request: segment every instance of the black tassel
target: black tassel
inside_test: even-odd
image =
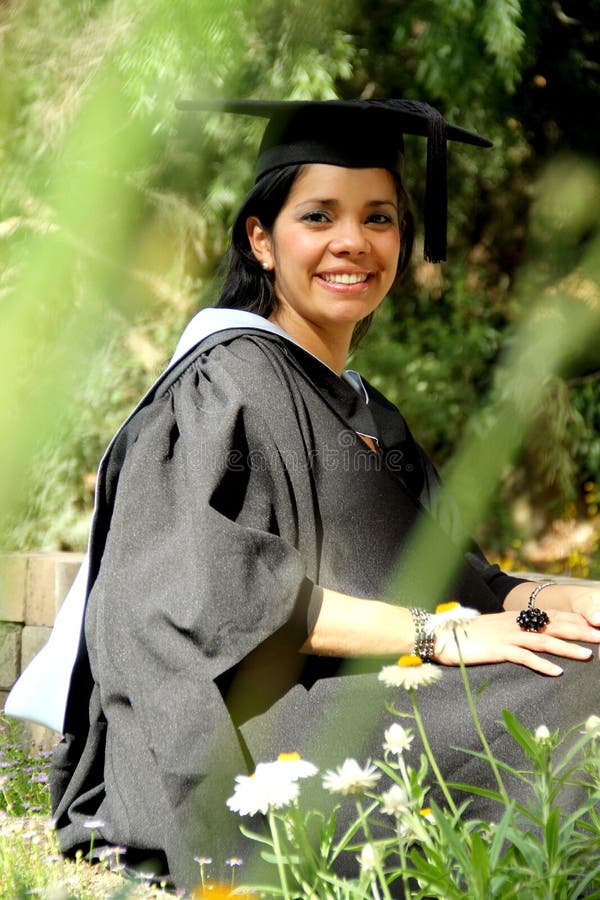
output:
[[[424,255],[426,260],[435,263],[446,259],[447,236],[447,125],[442,115],[432,107],[428,109],[428,128],[425,209],[424,222]]]

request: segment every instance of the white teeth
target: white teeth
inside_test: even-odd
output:
[[[362,283],[366,281],[368,277],[366,274],[362,274],[356,273],[352,274],[346,273],[323,273],[320,277],[324,280],[331,283],[346,284],[353,284]]]

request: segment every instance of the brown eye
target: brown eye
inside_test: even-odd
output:
[[[394,219],[389,215],[382,213],[374,213],[367,218],[367,222],[373,224],[377,225],[381,225],[394,224]]]
[[[330,221],[328,216],[325,212],[321,211],[313,211],[306,214],[302,217],[301,221],[306,222],[310,224],[321,224],[326,223]]]

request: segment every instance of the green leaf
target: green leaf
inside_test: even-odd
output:
[[[526,783],[531,783],[532,770],[518,770],[513,767],[502,760],[494,758],[498,769],[507,774]],[[468,748],[453,746],[453,749],[458,750],[467,755],[489,762],[489,758],[485,752]]]
[[[589,900],[592,898],[600,898],[600,862],[592,868],[588,870],[576,881],[574,880],[570,885],[570,889],[569,898],[577,899],[584,896]],[[593,893],[586,892],[589,886],[596,887]]]
[[[472,879],[470,883],[470,887],[469,896],[477,896],[485,900],[489,897],[490,863],[487,846],[479,833],[476,831],[471,834],[471,867]]]
[[[414,868],[414,872],[407,873],[412,875],[416,873],[423,892],[421,896],[432,896],[442,897],[446,900],[464,900],[464,892],[453,882],[448,866],[444,865],[442,860],[438,860],[436,864],[427,860],[418,850],[414,850],[409,853],[410,860]]]
[[[504,802],[502,796],[498,791],[466,783],[452,782],[448,782],[448,787],[469,794],[474,794],[492,799],[502,804]]]
[[[489,850],[490,863],[490,867],[493,871],[497,867],[502,854],[506,847],[506,842],[510,841],[512,831],[517,824],[514,817],[515,813],[515,804],[511,803],[506,809],[499,823],[492,828],[492,838]]]
[[[550,865],[553,865],[558,855],[560,839],[560,809],[557,807],[553,807],[548,817],[544,831],[547,857]]]
[[[244,836],[249,838],[259,843],[265,844],[271,847],[273,846],[272,840],[264,835],[253,832],[244,826],[240,826],[240,831]]]
[[[502,717],[505,725],[510,734],[514,739],[531,759],[536,760],[539,758],[540,748],[532,734],[519,721],[513,713],[506,709],[502,713]]]

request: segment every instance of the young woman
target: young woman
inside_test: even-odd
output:
[[[95,843],[124,845],[129,863],[153,859],[183,887],[197,882],[196,856],[227,857],[239,851],[238,819],[225,808],[235,775],[291,749],[324,768],[380,752],[388,696],[376,676],[383,659],[414,651],[449,668],[440,683],[423,697],[423,710],[437,754],[451,779],[485,783],[485,766],[451,747],[478,744],[470,734],[453,641],[427,641],[425,606],[451,597],[486,614],[470,622],[461,648],[476,686],[492,682],[479,701],[490,740],[498,754],[515,755],[498,722],[506,706],[531,725],[572,725],[596,711],[598,673],[592,647],[600,642],[600,594],[583,588],[547,585],[534,599],[549,617],[524,629],[516,620],[536,586],[506,576],[470,545],[453,580],[433,599],[411,556],[410,536],[416,521],[429,520],[432,538],[428,568],[462,537],[454,508],[438,501],[436,472],[396,408],[355,373],[343,372],[350,345],[410,260],[414,226],[398,163],[402,131],[426,134],[439,150],[431,166],[425,242],[430,258],[442,256],[445,227],[443,185],[433,186],[447,137],[483,141],[451,127],[425,105],[372,102],[275,106],[259,158],[259,175],[234,224],[228,276],[217,309],[202,310],[185,333],[175,361],[116,437],[100,471],[84,630],[70,695],[64,737],[54,755],[53,801],[57,828],[65,853],[90,845],[90,819],[95,820]],[[398,562],[410,572],[401,596],[388,597],[390,576]],[[493,805],[479,798],[471,814],[494,815]]]

